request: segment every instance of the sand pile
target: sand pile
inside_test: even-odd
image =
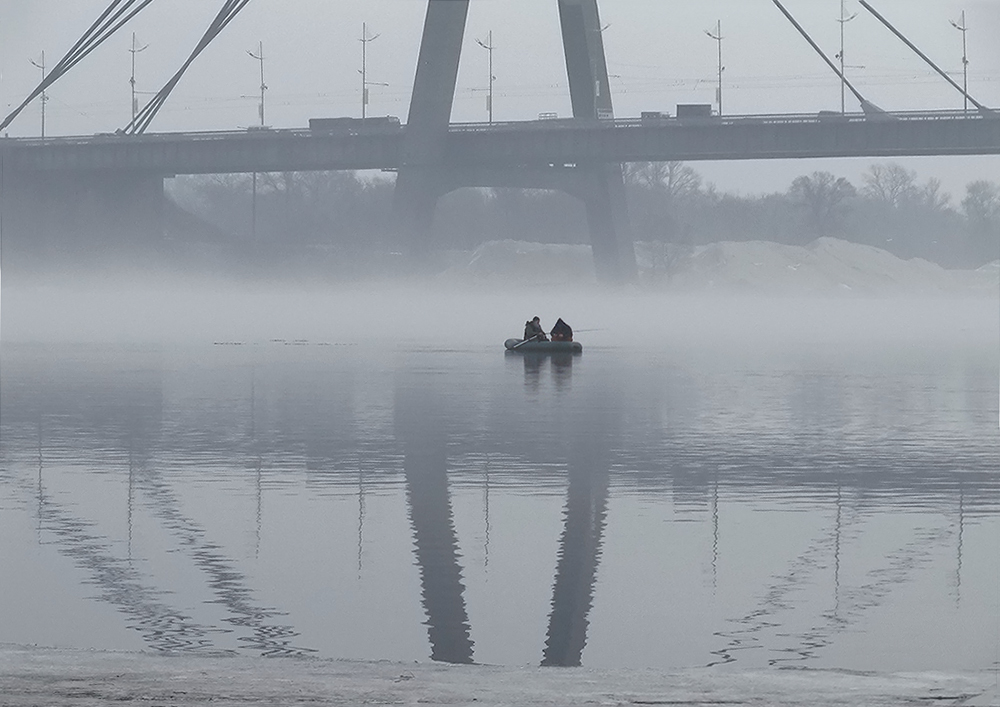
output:
[[[903,260],[881,249],[832,238],[821,238],[806,246],[794,246],[758,241],[740,243],[723,242],[700,247],[673,262],[665,277],[671,288],[690,290],[741,290],[772,293],[804,293],[827,294],[838,292],[865,294],[911,293],[975,295],[996,294],[1000,285],[1000,268],[988,266],[975,271],[947,270],[938,265],[919,258]]]
[[[722,242],[686,249],[675,245],[656,242],[636,242],[635,251],[641,280],[654,286],[677,291],[750,292],[768,294],[867,295],[900,294],[997,296],[1000,291],[1000,261],[975,270],[947,270],[922,258],[903,260],[882,249],[831,238],[821,238],[806,246],[793,246],[764,241]],[[596,282],[590,246],[580,245],[539,244],[513,240],[487,242],[448,269],[442,276],[445,280],[484,283],[569,285]]]

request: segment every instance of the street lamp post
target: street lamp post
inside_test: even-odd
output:
[[[842,114],[846,113],[846,75],[845,38],[845,25],[857,17],[857,12],[847,17],[845,0],[841,0],[841,7],[840,18],[837,20],[840,25],[840,51],[837,57],[840,61],[841,81],[841,100]]]
[[[718,42],[718,75],[717,98],[717,102],[719,106],[719,115],[723,116],[723,73],[725,69],[723,64],[722,41],[724,38],[721,32],[721,20],[718,20],[716,29],[714,33],[710,30],[705,30],[705,34],[714,40]]]
[[[265,117],[265,93],[267,89],[264,74],[264,63],[265,57],[263,51],[261,39],[258,45],[258,53],[254,54],[252,50],[247,50],[248,55],[259,62],[260,72],[260,94],[259,113],[260,125],[262,129],[266,126]],[[258,175],[255,170],[252,174],[252,212],[251,235],[254,246],[256,245],[257,229],[257,187]]]
[[[962,60],[963,66],[963,92],[965,95],[964,110],[967,114],[969,108],[968,89],[968,68],[969,64],[967,48],[967,37],[968,27],[966,21],[966,12],[963,10],[960,23],[953,21],[949,21],[955,28],[962,32],[963,42],[963,56]]]
[[[367,24],[363,23],[362,35],[359,41],[362,43],[362,66],[361,70],[362,82],[362,105],[361,116],[364,121],[367,117],[367,109],[369,102],[369,86],[374,85],[387,86],[388,84],[380,82],[369,82],[367,79],[367,45],[380,37],[380,34],[369,36],[367,29]]]
[[[131,97],[131,109],[132,123],[134,124],[136,116],[138,112],[138,106],[136,96],[136,85],[135,72],[136,54],[141,52],[148,48],[148,44],[141,47],[137,47],[136,35],[133,31],[131,47],[128,51],[131,53],[131,73],[130,77]]]
[[[41,108],[41,139],[45,140],[46,114],[46,105],[48,101],[47,92],[43,90],[40,96]],[[34,59],[29,59],[30,63],[41,70],[41,74],[42,82],[44,82],[46,76],[45,57],[44,49],[41,53],[40,62],[36,62]]]
[[[476,39],[477,44],[488,52],[488,64],[489,76],[487,102],[488,121],[491,125],[494,120],[494,84],[495,78],[493,66],[493,52],[496,47],[493,45],[492,29],[488,33],[486,42]]]
[[[260,91],[259,116],[261,128],[265,126],[265,93],[267,88],[264,77],[264,62],[265,58],[263,53],[262,44],[260,40],[258,47],[258,53],[254,54],[252,50],[247,50],[248,55],[259,62],[260,70]]]

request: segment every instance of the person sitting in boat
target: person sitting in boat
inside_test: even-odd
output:
[[[524,334],[524,340],[544,341],[548,340],[544,331],[541,326],[539,317],[535,316],[532,320],[526,322]]]
[[[569,342],[573,342],[573,331],[571,327],[560,318],[559,318],[550,332],[551,341],[555,342],[560,341]]]

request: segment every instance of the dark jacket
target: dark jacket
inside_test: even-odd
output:
[[[573,331],[571,327],[560,318],[559,318],[555,324],[551,331],[551,337],[553,341],[573,341]]]
[[[538,337],[543,340],[545,339],[545,333],[541,326],[533,321],[526,322],[524,333],[524,341],[534,337]]]

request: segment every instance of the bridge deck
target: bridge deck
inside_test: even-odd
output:
[[[719,118],[594,121],[569,119],[487,124],[456,124],[451,127],[446,150],[448,163],[457,166],[529,166],[681,160],[687,161],[838,157],[881,157],[1000,154],[1000,116],[955,112],[892,113],[874,120],[860,114],[739,116]],[[45,139],[0,138],[0,156],[5,170],[24,171],[138,171],[166,175],[187,174],[360,169],[396,169],[402,166],[402,138],[406,127],[379,127],[328,132],[288,129],[193,133],[168,133],[125,136],[110,134]]]

